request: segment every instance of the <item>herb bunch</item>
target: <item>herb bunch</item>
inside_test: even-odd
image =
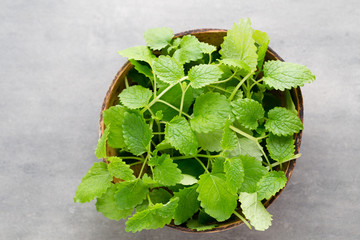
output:
[[[303,126],[293,102],[289,90],[313,81],[315,77],[306,66],[280,61],[264,61],[270,38],[265,32],[253,30],[249,19],[240,19],[226,35],[220,49],[204,42],[191,35],[175,38],[172,30],[168,28],[157,28],[148,30],[144,34],[147,46],[137,46],[118,52],[122,56],[127,57],[134,67],[125,78],[126,88],[119,94],[119,104],[104,111],[103,118],[106,127],[94,153],[100,159],[104,158],[107,162],[96,162],[83,178],[75,194],[74,201],[82,203],[97,199],[96,209],[110,219],[118,220],[131,216],[135,207],[135,213],[126,221],[126,231],[136,232],[145,229],[160,228],[167,224],[183,225],[201,231],[217,227],[219,223],[235,217],[240,218],[250,229],[265,230],[271,225],[272,218],[261,202],[270,198],[286,185],[287,179],[280,165],[301,155],[295,155],[294,134],[302,130]],[[285,92],[286,106],[273,94],[276,90]],[[117,149],[117,156],[107,156],[107,146]]]

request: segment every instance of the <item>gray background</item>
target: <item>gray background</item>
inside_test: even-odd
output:
[[[151,1],[123,0],[119,1],[71,0],[44,1],[14,0],[0,0],[0,152],[0,239],[169,239],[360,239],[360,187],[358,141],[360,113],[360,29],[360,1],[328,1],[324,0],[292,1],[234,1]],[[175,32],[198,28],[229,28],[242,17],[250,17],[254,28],[267,32],[271,38],[271,45],[285,60],[307,65],[318,78],[315,82],[302,88],[305,106],[305,130],[303,135],[302,156],[298,161],[291,181],[281,196],[269,209],[274,219],[272,227],[265,232],[249,231],[244,225],[223,233],[192,235],[186,234],[167,228],[131,234],[124,231],[124,221],[117,222],[108,220],[95,210],[94,203],[82,204],[73,204],[73,195],[82,177],[95,161],[94,150],[97,142],[99,113],[104,96],[115,74],[126,60],[115,52],[131,46],[144,44],[143,33],[148,28],[164,26],[173,28]]]

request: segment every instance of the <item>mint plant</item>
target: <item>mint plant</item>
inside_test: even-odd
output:
[[[294,135],[304,128],[292,100],[289,90],[313,81],[315,77],[306,66],[279,61],[264,61],[270,39],[267,33],[252,29],[250,19],[240,19],[227,34],[220,48],[201,42],[194,36],[175,37],[170,28],[155,28],[145,32],[146,46],[137,46],[118,52],[122,56],[127,57],[134,67],[125,78],[126,88],[119,95],[119,103],[102,112],[106,128],[98,142],[95,155],[106,162],[96,162],[83,178],[75,194],[74,201],[84,203],[96,199],[96,209],[110,219],[117,220],[129,217],[126,223],[126,231],[136,232],[145,229],[160,228],[167,224],[183,225],[198,231],[208,230],[217,227],[219,222],[239,218],[249,227],[261,231],[265,230],[271,225],[272,217],[263,206],[263,201],[271,198],[286,185],[287,179],[281,165],[300,156],[295,154]],[[285,105],[272,93],[285,90]],[[107,146],[117,150],[117,156],[107,156]]]

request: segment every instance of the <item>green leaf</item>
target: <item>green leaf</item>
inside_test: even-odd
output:
[[[176,60],[182,64],[187,63],[201,59],[203,55],[202,54],[203,47],[195,36],[187,35],[183,37],[182,38],[180,44],[180,49],[179,49],[175,51],[173,56]]]
[[[202,52],[206,54],[210,54],[214,52],[215,50],[216,52],[216,47],[207,43],[203,42],[200,42],[200,48]]]
[[[126,223],[126,232],[134,232],[140,231],[146,229],[152,229],[161,228],[170,223],[173,216],[179,200],[178,198],[173,198],[166,204],[162,204],[158,203],[152,206],[145,210],[136,213],[131,217],[130,217]]]
[[[136,70],[138,72],[151,79],[153,79],[153,75],[151,67],[149,67],[149,65],[145,63],[134,60],[129,60],[132,65],[134,65],[134,67]]]
[[[135,178],[134,174],[133,176],[133,171],[130,167],[130,166],[125,163],[125,161],[124,163],[120,157],[110,157],[106,160],[111,162],[108,165],[108,169],[110,174],[116,178],[118,178],[126,181],[129,180],[134,180]]]
[[[211,171],[213,174],[218,173],[224,173],[224,167],[225,159],[223,157],[219,157],[217,158],[213,161]]]
[[[114,196],[115,202],[118,208],[122,210],[124,209],[128,209],[133,208],[144,200],[149,192],[149,188],[147,184],[146,184],[140,179],[135,179],[137,180],[121,182],[117,184],[117,190]]]
[[[173,161],[168,154],[162,154],[164,155],[153,157],[149,162],[149,166],[154,166],[153,174],[154,178],[154,180],[164,185],[165,186],[173,186],[180,182],[182,178],[181,170],[177,168],[177,164],[172,162]]]
[[[285,173],[282,171],[271,171],[266,174],[261,178],[257,184],[257,186],[258,200],[267,199],[274,195],[284,187],[285,187],[287,180]]]
[[[258,57],[258,69],[261,69],[262,65],[264,61],[267,50],[270,40],[270,38],[266,32],[258,31],[260,30],[255,30],[252,37],[258,45],[258,49],[257,53]]]
[[[232,102],[233,110],[233,112],[242,125],[249,129],[253,130],[257,128],[258,126],[258,121],[264,118],[264,114],[265,112],[261,104],[255,100],[246,98],[247,99],[239,99],[235,101]]]
[[[198,97],[195,102],[193,110],[194,118],[190,121],[192,129],[193,129],[197,132],[207,133],[214,130],[220,129],[224,127],[227,119],[228,119],[231,112],[231,108],[230,103],[227,98],[223,95],[216,93],[209,92]]]
[[[282,136],[292,135],[299,132],[299,131],[303,129],[303,125],[301,121],[297,115],[293,113],[293,112],[281,107],[275,107],[268,112],[268,119],[265,124],[266,129],[276,135]]]
[[[153,204],[160,203],[166,204],[171,198],[173,196],[166,190],[162,188],[156,188],[158,189],[153,189],[149,194],[150,199]],[[149,203],[148,199],[145,199],[142,203],[136,206],[136,212],[139,212],[144,210],[148,208],[149,204]]]
[[[298,111],[297,111],[294,103],[291,96],[290,90],[285,90],[285,94],[286,108],[287,109],[291,111],[295,114],[298,115]]]
[[[222,137],[221,142],[221,148],[224,150],[233,150],[238,144],[238,140],[235,132],[230,129],[229,126],[231,125],[231,121],[229,120],[227,120],[227,121],[224,128]]]
[[[173,30],[169,28],[165,27],[160,27],[162,28],[155,28],[149,29],[144,33],[144,37],[147,44],[151,49],[156,50],[160,50],[164,48],[169,45],[171,41],[174,36]]]
[[[135,155],[140,155],[147,151],[152,137],[152,131],[146,123],[144,118],[138,114],[125,112],[124,116],[123,125],[123,133],[125,142],[127,146],[131,153]]]
[[[245,156],[240,156],[243,166],[245,175],[243,183],[239,191],[240,192],[245,192],[252,193],[257,191],[257,182],[268,172],[266,168],[264,166],[263,167],[261,162],[257,160],[253,157]]]
[[[152,91],[139,85],[133,85],[135,86],[130,86],[130,87],[123,90],[119,95],[120,100],[122,104],[131,109],[135,109],[145,107],[147,104],[149,100],[152,95]]]
[[[96,207],[97,211],[102,213],[105,217],[110,218],[108,219],[119,221],[120,219],[124,219],[132,214],[133,209],[132,208],[123,210],[118,209],[115,203],[114,196],[115,192],[117,188],[115,184],[111,184],[111,188],[108,188],[107,192],[100,197],[101,198],[97,198]]]
[[[187,222],[186,226],[191,229],[193,229],[199,231],[203,231],[210,230],[218,226],[218,224],[212,224],[206,225],[199,222],[199,221],[195,219],[191,219]]]
[[[267,145],[266,145],[269,152],[271,158],[281,163],[282,162],[292,159],[294,157],[295,147],[294,142],[295,144],[295,142],[292,135],[286,136],[277,136],[270,133],[269,137],[266,140]]]
[[[299,86],[304,86],[305,83],[309,83],[315,80],[315,77],[307,67],[303,65],[280,61],[269,61],[265,62],[264,67],[264,75],[263,80],[266,85],[272,88],[283,91],[283,90],[288,89],[295,88]]]
[[[184,75],[184,69],[182,65],[173,58],[169,56],[164,56],[162,55],[153,62],[153,70],[160,80],[168,83],[172,83],[176,82],[181,79]]]
[[[240,70],[239,72],[243,74],[241,75],[247,75],[245,74],[251,72],[251,70],[249,66],[242,60],[229,58],[224,58],[226,59],[222,59],[221,62],[226,65],[234,68]]]
[[[110,130],[110,126],[108,126],[104,131],[101,137],[98,141],[98,143],[95,152],[96,157],[100,159],[105,158],[106,158],[107,154],[106,153],[106,143]]]
[[[257,145],[255,141],[252,140],[245,137],[239,136],[237,140],[237,142],[236,146],[233,150],[229,151],[229,157],[234,157],[242,155],[246,155],[254,158],[259,161],[263,161],[262,160],[261,156],[263,155],[261,151]]]
[[[125,148],[126,146],[123,135],[123,126],[122,128],[123,123],[124,113],[126,112],[126,108],[122,106],[118,105],[117,106],[113,106],[103,112],[103,119],[105,124],[108,129],[108,127],[110,128],[107,140],[108,145],[114,148]],[[110,127],[111,124],[111,129]]]
[[[197,187],[197,183],[196,185],[182,189],[177,192],[174,193],[174,197],[178,197],[179,199],[178,205],[176,209],[175,208],[174,218],[174,222],[177,226],[183,223],[191,217],[198,211],[200,207],[200,202],[196,199],[198,198],[198,194],[196,191]]]
[[[181,117],[177,116],[167,123],[165,127],[165,139],[173,146],[183,154],[186,155],[197,155],[198,141],[187,120],[183,117]]]
[[[229,187],[233,192],[237,193],[241,186],[244,180],[244,175],[245,175],[244,171],[244,167],[242,162],[241,157],[233,157],[235,158],[226,159],[224,166],[225,173],[226,177],[226,182]]]
[[[220,55],[221,53],[223,59],[229,58],[243,61],[251,70],[255,70],[257,65],[257,61],[258,57],[256,53],[257,50],[254,39],[252,38],[254,30],[251,27],[251,21],[247,18],[245,19],[241,19],[238,23],[234,23],[233,28],[227,32],[227,36],[224,38],[224,42],[221,46]]]
[[[181,181],[180,180],[180,184],[185,185],[192,185],[198,182],[198,180],[194,177],[190,175],[186,174],[182,174],[182,178],[183,177]]]
[[[198,181],[199,187],[196,189],[199,194],[198,201],[200,199],[201,205],[204,209],[206,213],[215,218],[219,221],[224,221],[230,217],[236,207],[237,203],[237,195],[232,192],[227,185],[225,175],[220,173],[212,174],[206,173],[200,176],[200,180]]]
[[[140,61],[144,61],[150,64],[151,65],[153,60],[156,58],[155,56],[149,48],[145,46],[136,46],[124,50],[118,51],[118,55],[119,54],[129,59],[130,60],[131,59]]]
[[[199,148],[200,147],[204,150],[212,151],[213,152],[217,152],[222,150],[220,141],[222,140],[223,132],[223,130],[219,129],[221,130],[216,130],[206,133],[200,133],[196,132],[196,136],[198,140],[199,144]]]
[[[188,74],[189,79],[193,88],[200,88],[218,81],[222,75],[222,72],[218,66],[214,65],[205,64],[201,64],[195,66],[191,68]]]
[[[94,163],[90,170],[86,174],[83,178],[76,191],[74,199],[74,202],[78,202],[82,203],[89,202],[94,199],[102,196],[107,190],[111,185],[112,177],[109,173],[107,168],[107,164],[103,162]]]
[[[272,215],[267,212],[265,208],[262,204],[261,201],[259,201],[257,197],[257,193],[250,193],[242,192],[241,194],[240,192],[239,200],[241,204],[241,209],[245,216],[250,222],[250,223],[255,229],[259,231],[263,231],[267,229],[268,229],[270,225],[271,227]]]

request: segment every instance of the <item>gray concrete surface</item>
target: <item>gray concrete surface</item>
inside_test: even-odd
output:
[[[70,0],[51,1],[47,0],[0,0],[0,152],[0,239],[8,240],[19,239],[105,239],[138,239],[239,239],[360,239],[360,159],[358,155],[359,146],[360,98],[360,21],[360,1],[328,1],[322,0],[290,1],[260,0],[242,1],[175,1],[155,0],[151,1],[125,0],[120,1]],[[269,209],[274,219],[272,228],[265,232],[250,231],[244,226],[221,233],[193,235],[183,233],[167,228],[132,234],[124,232],[124,221],[117,222],[108,220],[97,212],[93,204],[73,204],[74,192],[82,177],[96,159],[93,153],[97,140],[99,112],[104,95],[115,74],[125,60],[116,54],[117,50],[144,43],[142,36],[145,30],[152,27],[166,26],[173,28],[175,32],[198,28],[228,28],[241,17],[250,17],[254,28],[266,31],[271,37],[271,46],[286,60],[307,65],[317,76],[316,82],[303,88],[305,107],[305,128],[301,151],[303,155],[297,163],[293,177],[284,193]]]

